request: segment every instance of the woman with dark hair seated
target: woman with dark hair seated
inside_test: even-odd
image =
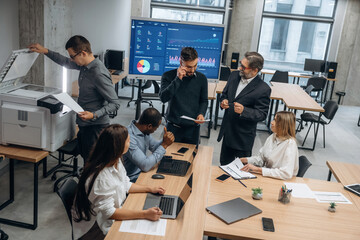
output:
[[[295,137],[295,116],[292,112],[284,111],[276,113],[274,120],[271,123],[272,135],[268,137],[264,145],[260,150],[258,156],[253,156],[246,158],[241,158],[241,161],[246,165],[240,170],[247,171],[251,171],[255,173],[262,174],[263,176],[284,179],[289,179],[297,175],[299,167],[299,156],[298,149]]]
[[[121,159],[123,154],[127,152],[130,144],[130,138],[128,134],[127,128],[118,124],[114,124],[107,127],[102,131],[90,155],[89,160],[85,166],[79,181],[74,203],[73,212],[73,227],[75,239],[103,239],[110,228],[114,220],[139,219],[158,220],[162,214],[162,211],[156,207],[145,210],[130,210],[122,209],[121,207],[126,198],[126,193],[134,193],[147,192],[164,194],[165,189],[161,187],[142,186],[131,182],[127,176]]]

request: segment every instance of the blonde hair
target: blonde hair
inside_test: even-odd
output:
[[[287,111],[279,111],[281,112],[277,112],[275,116],[276,126],[276,133],[277,137],[285,139],[294,138],[295,138],[295,123],[296,121],[294,113]]]

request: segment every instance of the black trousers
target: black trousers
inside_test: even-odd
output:
[[[94,125],[82,127],[79,127],[79,131],[77,135],[78,141],[78,145],[80,154],[84,160],[84,164],[87,161],[91,150],[93,146],[96,142],[101,132],[105,127],[109,126],[109,124],[104,124],[106,125]]]
[[[243,151],[231,148],[226,146],[224,139],[223,139],[220,156],[220,164],[222,165],[226,165],[230,163],[237,157],[241,158],[242,157],[249,157],[253,154],[252,153],[251,151]]]
[[[192,144],[198,146],[199,142],[200,130],[200,125],[188,126],[181,126],[168,122],[166,128],[167,126],[167,130],[173,133],[175,137],[175,142],[178,142]]]

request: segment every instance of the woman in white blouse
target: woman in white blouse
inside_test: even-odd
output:
[[[291,112],[285,111],[281,111],[276,113],[274,120],[271,123],[272,135],[268,137],[264,145],[259,151],[259,155],[246,158],[241,158],[241,161],[246,165],[240,170],[247,171],[251,171],[255,173],[262,174],[263,176],[284,179],[289,179],[297,175],[299,167],[299,158],[298,149],[295,137],[295,115]]]
[[[73,229],[75,239],[104,239],[114,220],[139,219],[158,220],[162,214],[162,211],[156,207],[145,210],[127,210],[121,208],[127,193],[134,193],[147,192],[165,194],[165,189],[161,187],[142,186],[131,182],[127,176],[121,158],[123,154],[127,152],[130,144],[130,138],[128,134],[127,128],[118,124],[114,124],[107,127],[103,130],[90,155],[89,160],[83,171],[79,181],[73,209]]]

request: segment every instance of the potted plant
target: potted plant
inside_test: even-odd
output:
[[[261,200],[262,198],[262,189],[259,187],[255,188],[252,188],[252,198],[256,200]]]
[[[330,206],[328,207],[328,211],[331,212],[336,212],[336,208],[335,207],[337,206],[335,202],[330,202]]]

